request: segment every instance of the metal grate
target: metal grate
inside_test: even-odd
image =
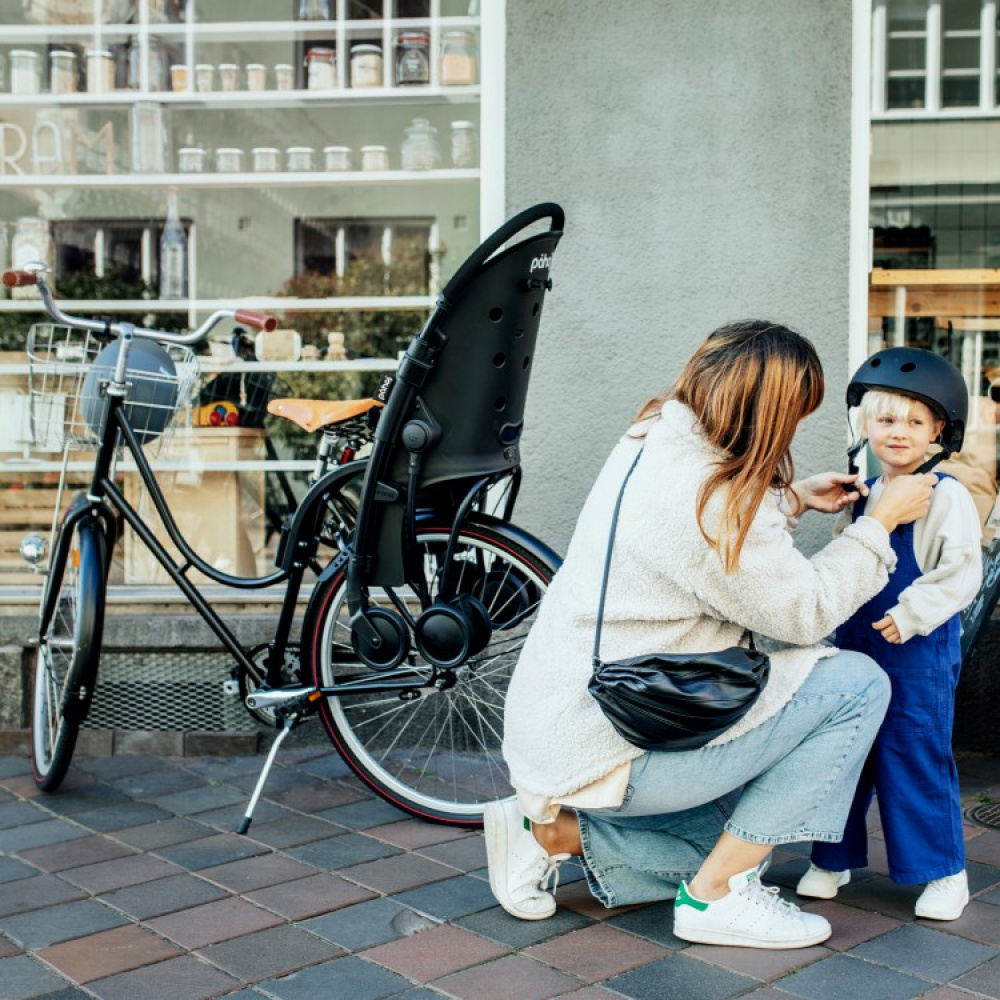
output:
[[[139,652],[121,653],[108,652],[101,656],[97,687],[86,727],[125,730],[155,730],[254,731],[255,724],[242,705],[237,694],[228,694],[223,687],[229,676],[230,660],[223,654],[208,652],[170,652],[159,656]]]
[[[977,824],[990,828],[996,829],[1000,829],[1000,803],[994,802],[980,804],[966,811],[966,817]]]

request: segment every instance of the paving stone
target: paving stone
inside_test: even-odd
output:
[[[120,755],[97,758],[84,758],[78,761],[76,765],[79,769],[105,782],[109,782],[153,771],[167,771],[171,765],[157,757],[138,755]]]
[[[597,982],[664,958],[667,953],[663,947],[629,934],[604,923],[590,926],[549,940],[525,949],[525,954],[588,981]]]
[[[682,955],[672,955],[658,961],[607,980],[605,984],[608,988],[636,1000],[664,1000],[664,998],[683,997],[689,1000],[721,1000],[743,994],[757,982],[748,977],[708,965]]]
[[[984,964],[970,972],[954,980],[951,986],[993,998],[1000,998],[1000,957]]]
[[[153,798],[160,798],[166,795],[204,786],[206,783],[204,779],[197,775],[172,768],[146,771],[113,780],[111,784],[125,794],[135,799],[146,800]]]
[[[966,855],[969,860],[982,863],[996,867],[1000,867],[1000,833],[993,831],[982,831],[981,835],[966,843]]]
[[[431,985],[461,1000],[509,1000],[515,996],[519,1000],[545,1000],[568,993],[582,985],[580,980],[522,955],[511,955],[490,963],[461,971],[434,981]]]
[[[673,902],[664,902],[631,909],[608,918],[606,922],[617,929],[629,932],[673,950],[686,948],[689,944],[673,935]]]
[[[340,785],[322,782],[279,790],[272,793],[265,789],[266,798],[285,806],[307,813],[316,813],[354,802],[364,796],[360,791]]]
[[[235,777],[247,775],[258,776],[262,767],[264,758],[255,754],[250,755],[229,755],[221,758],[217,756],[199,757],[188,755],[185,761],[187,769],[200,774],[212,781],[225,782]]]
[[[830,957],[831,952],[823,946],[795,949],[769,949],[700,945],[695,944],[684,950],[685,957],[700,960],[758,980],[768,982],[778,979],[791,971],[803,968],[813,963]]]
[[[393,893],[396,900],[436,919],[451,920],[494,907],[497,903],[487,883],[465,876],[454,877],[405,892]]]
[[[459,928],[442,925],[364,951],[360,956],[367,960],[376,963],[423,984],[451,973],[501,957],[507,953],[506,948]]]
[[[301,922],[302,927],[352,952],[360,951],[412,933],[419,927],[425,928],[433,925],[431,921],[416,916],[412,911],[389,899],[377,898]]]
[[[192,956],[180,957],[89,983],[87,988],[101,1000],[201,1000],[231,992],[240,986],[239,982],[219,969]]]
[[[380,798],[365,798],[350,803],[321,811],[317,813],[320,817],[354,830],[361,830],[396,823],[407,818],[405,813]]]
[[[0,831],[0,854],[14,854],[44,846],[90,836],[89,831],[60,819],[52,819]]]
[[[968,877],[970,893],[975,894],[996,886],[1000,883],[1000,869],[990,864],[983,864],[971,860],[967,862],[966,869]]]
[[[62,816],[75,818],[81,814],[100,808],[126,804],[131,801],[127,795],[112,786],[105,783],[79,779],[76,784],[68,788],[65,784],[60,787],[58,795],[44,799],[47,806]]]
[[[379,1000],[402,993],[410,984],[403,978],[383,968],[349,956],[306,969],[284,978],[268,980],[260,984],[262,991],[281,1000],[314,1000],[318,997],[341,997],[352,1000]]]
[[[399,847],[411,850],[434,845],[451,843],[457,841],[482,841],[482,837],[477,837],[462,829],[424,822],[414,819],[408,819],[366,828],[367,834]]]
[[[114,837],[142,851],[152,851],[178,844],[206,838],[213,833],[208,827],[187,818],[173,818],[119,830],[115,832]]]
[[[193,950],[228,939],[262,930],[282,922],[272,914],[238,898],[225,898],[216,901],[150,919],[146,922],[153,929],[188,949]]]
[[[919,921],[920,925],[981,942],[1000,948],[1000,908],[980,901],[981,897],[970,902],[960,918],[954,921]]]
[[[25,757],[10,755],[0,757],[0,779],[29,774],[31,770],[31,765],[29,760]]]
[[[304,931],[290,926],[279,926],[206,947],[199,952],[206,959],[243,982],[255,982],[265,978],[274,977],[326,961],[342,953],[341,949],[326,941]]]
[[[193,814],[199,822],[227,833],[235,832],[243,822],[250,797],[240,791],[240,798],[231,805],[210,809]],[[274,803],[263,800],[258,802],[253,814],[251,830],[255,829],[258,824],[264,824],[300,815]],[[327,827],[327,836],[332,832],[340,832],[339,828]]]
[[[348,765],[339,754],[328,754],[300,763],[297,769],[321,778],[334,779],[353,777],[353,772]]]
[[[4,856],[0,856],[0,884],[18,880],[34,876],[39,873],[36,869],[14,858]]]
[[[523,921],[508,915],[499,905],[490,909],[457,919],[455,923],[500,943],[518,949],[591,924],[591,920],[569,909],[558,909],[553,917],[537,921]]]
[[[76,868],[135,854],[134,849],[107,837],[98,835],[81,838],[19,852],[22,859],[44,871],[55,872]]]
[[[775,985],[780,989],[807,1000],[842,1000],[846,996],[873,998],[880,1000],[904,1000],[921,995],[932,987],[927,981],[853,958],[847,955],[838,954],[778,981]]]
[[[144,920],[227,897],[228,893],[222,889],[190,874],[182,873],[170,877],[122,889],[102,895],[102,901],[139,920]]]
[[[260,823],[255,819],[249,834],[250,838],[277,849],[285,849],[329,838],[336,833],[340,833],[340,829],[333,826],[327,821],[311,816],[294,814],[290,814],[282,819]]]
[[[122,888],[165,878],[177,873],[178,869],[167,862],[151,856],[143,855],[135,855],[118,858],[114,860],[61,872],[60,877],[96,895],[113,891]]]
[[[27,949],[36,950],[64,941],[120,926],[128,922],[125,917],[106,906],[87,900],[82,900],[48,907],[0,919],[0,930]]]
[[[36,1000],[88,1000],[92,995],[85,992],[81,989],[71,986],[50,993],[46,993]]]
[[[908,925],[860,945],[850,951],[851,956],[878,963],[935,982],[947,982],[998,956],[998,950],[923,926]]]
[[[451,880],[454,876],[454,870],[414,854],[399,854],[399,855],[341,869],[340,873],[345,877],[367,887],[386,894],[392,894],[446,879]]]
[[[245,793],[239,789],[225,785],[200,785],[188,789],[156,797],[157,804],[171,812],[178,815],[190,815],[230,806],[237,802],[246,803]]]
[[[279,854],[266,854],[261,856],[242,860],[219,866],[200,870],[199,876],[237,893],[241,894],[254,890],[300,879],[317,874],[316,868]]]
[[[847,906],[836,900],[813,900],[802,907],[806,910],[824,916],[832,926],[832,936],[823,943],[823,947],[838,951],[847,951],[859,944],[902,926],[899,920],[870,911]]]
[[[873,911],[904,922],[912,921],[914,917],[914,905],[923,887],[908,885],[898,885],[884,876],[876,875],[871,878],[859,883],[852,882],[839,891],[837,899],[847,905]]]
[[[84,894],[77,888],[52,875],[37,875],[31,878],[19,879],[0,885],[0,917],[23,913],[39,908],[84,898]]]
[[[372,838],[360,834],[345,833],[322,840],[288,850],[288,854],[304,862],[326,870],[337,870],[370,861],[400,854],[399,849]]]
[[[0,934],[0,959],[7,958],[17,955],[23,954],[24,949],[8,938],[4,935]]]
[[[76,983],[84,983],[155,963],[180,955],[180,950],[169,942],[148,930],[134,925],[129,925],[55,945],[38,952],[40,957]]]
[[[25,1000],[41,997],[67,985],[66,980],[45,967],[29,956],[19,956],[0,960],[0,983],[2,987],[4,1000]]]
[[[375,897],[374,893],[334,874],[323,873],[285,884],[279,884],[246,893],[246,898],[290,920],[299,921],[333,911]]]
[[[76,821],[92,830],[104,833],[121,830],[170,818],[172,814],[154,804],[128,801],[118,805],[112,805],[80,813],[75,816]]]
[[[486,855],[483,837],[464,837],[464,838],[424,847],[418,848],[419,854],[467,873],[486,868]],[[559,875],[562,881],[562,869]],[[372,829],[371,834],[376,834]],[[564,869],[568,866],[564,864]]]
[[[564,886],[561,882],[556,895],[557,902],[560,907],[572,909],[591,919],[598,920],[606,920],[625,912],[635,907],[627,907],[607,908],[594,897],[585,882],[574,881]],[[672,903],[667,902],[666,906],[671,907]],[[472,871],[472,875],[479,874]]]
[[[51,815],[33,803],[17,800],[12,800],[0,803],[0,830],[24,826],[52,819]]]
[[[160,856],[187,870],[195,871],[217,866],[245,858],[267,853],[267,848],[247,838],[232,834],[218,834],[198,840],[189,841],[160,848],[157,852]]]

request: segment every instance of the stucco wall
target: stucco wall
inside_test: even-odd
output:
[[[693,346],[722,321],[750,316],[781,320],[809,336],[820,350],[828,378],[827,403],[803,425],[795,448],[798,472],[844,467],[844,417],[841,402],[847,377],[849,199],[851,159],[851,2],[803,3],[799,0],[670,0],[630,0],[626,5],[599,0],[507,0],[507,206],[511,213],[539,200],[558,200],[567,212],[566,235],[556,254],[536,358],[524,444],[525,484],[518,520],[563,551],[582,500],[602,460],[640,403],[670,382]],[[810,514],[800,529],[800,542],[809,550],[829,537],[826,519]]]

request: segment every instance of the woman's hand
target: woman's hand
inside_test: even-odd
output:
[[[859,475],[829,472],[810,477],[792,484],[791,488],[805,508],[828,513],[836,513],[863,495],[867,495],[869,491]]]
[[[882,492],[875,504],[864,513],[880,521],[889,533],[900,524],[908,523],[923,517],[929,509],[933,488],[938,482],[937,476],[931,472],[917,475],[900,476],[891,480]]]

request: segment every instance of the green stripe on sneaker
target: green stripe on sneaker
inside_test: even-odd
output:
[[[686,883],[681,881],[675,900],[675,909],[687,905],[699,911],[704,911],[708,909],[710,903],[696,899],[689,894]]]
[[[532,832],[532,828],[531,821],[527,817],[523,817],[523,825],[525,830],[530,833]]]

